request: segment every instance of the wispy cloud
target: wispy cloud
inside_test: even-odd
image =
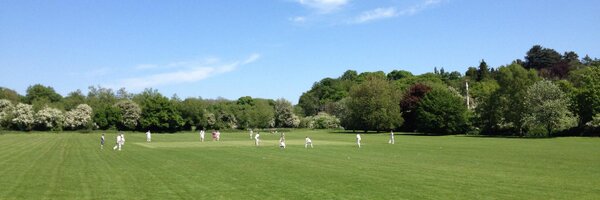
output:
[[[395,7],[376,8],[376,9],[365,11],[358,15],[355,19],[350,22],[352,23],[365,23],[377,20],[380,20],[389,18],[393,18],[399,16],[409,16],[417,14],[429,8],[442,3],[442,0],[426,0],[422,2],[404,9],[399,10]]]
[[[150,74],[145,76],[121,79],[117,81],[117,84],[110,84],[109,87],[117,88],[124,87],[130,89],[136,90],[163,85],[179,84],[196,82],[207,78],[213,76],[234,71],[240,66],[249,64],[255,62],[260,58],[260,54],[255,53],[243,60],[224,63],[220,63],[218,59],[214,58],[201,61],[189,61],[173,62],[168,64],[162,65],[147,64],[134,67],[136,70],[153,69],[176,69],[174,71]]]
[[[356,23],[363,23],[371,21],[376,20],[394,17],[398,15],[396,8],[392,7],[388,7],[390,8],[379,8],[372,10],[366,11],[359,15],[354,21]]]
[[[297,0],[297,2],[304,6],[314,9],[318,12],[324,14],[333,12],[338,10],[349,3],[349,0]]]
[[[293,17],[289,18],[290,21],[298,23],[302,23],[306,21],[306,17],[304,16],[295,16],[297,17]]]
[[[421,3],[402,10],[397,14],[401,15],[414,15],[426,9],[442,3],[442,0],[426,0]]]

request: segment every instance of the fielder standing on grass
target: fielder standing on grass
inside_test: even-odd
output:
[[[121,134],[117,134],[116,140],[116,144],[113,148],[113,150],[116,150],[118,147],[119,152],[121,150],[122,140]]]
[[[253,138],[253,131],[251,128],[249,132],[250,137],[251,141]]]
[[[280,148],[281,148],[285,149],[286,147],[285,140],[285,136],[283,135],[281,136],[279,141],[280,145],[279,144]]]
[[[309,147],[307,146],[310,145],[312,149],[313,147],[312,140],[307,136],[306,135],[305,142],[305,148]]]
[[[147,142],[151,142],[151,133],[149,129],[146,133],[147,141]]]
[[[105,142],[105,138],[104,133],[102,133],[101,138],[101,143],[100,141],[101,146],[101,150],[102,150]]]
[[[394,138],[394,134],[392,130],[390,133],[390,140],[387,142],[390,144],[394,144],[395,142]]]
[[[255,141],[255,145],[258,146],[259,146],[260,141],[259,136],[260,138],[259,132],[257,132],[254,137]]]
[[[202,129],[199,134],[200,134],[201,143],[202,142],[204,142],[205,138],[205,131],[206,130]]]
[[[357,144],[360,149],[361,147],[361,138],[360,134],[357,134],[356,137]]]

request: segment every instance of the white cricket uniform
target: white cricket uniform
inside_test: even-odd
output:
[[[124,134],[122,134],[121,137],[121,146],[124,146],[125,140]]]
[[[250,135],[249,133],[250,136],[251,141],[253,138],[253,132],[254,131],[250,130]]]
[[[116,141],[117,139],[116,144],[113,148],[113,150],[114,150],[118,149],[120,152],[122,144],[122,139],[121,135],[118,135],[116,139]]]
[[[257,135],[256,133],[254,137],[255,141],[255,145],[258,146],[259,146],[260,139],[259,138],[260,136],[258,132]]]
[[[394,138],[394,134],[392,131],[390,134],[390,140],[387,142],[390,144],[394,144],[395,142]]]
[[[357,134],[356,136],[357,144],[360,149],[361,146],[361,138],[360,134]]]
[[[202,143],[204,141],[205,137],[205,132],[206,131],[202,130],[200,132],[200,136]]]
[[[149,130],[147,133],[146,131],[147,141],[147,142],[151,142],[151,133]]]
[[[305,148],[309,147],[307,146],[310,145],[312,149],[313,147],[312,140],[311,139],[307,137],[305,140]]]
[[[279,138],[279,147],[283,147],[285,150],[285,139],[281,138],[280,140]]]

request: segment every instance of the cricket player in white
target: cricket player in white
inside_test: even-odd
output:
[[[259,136],[260,138],[259,132],[257,132],[254,137],[255,141],[255,145],[258,146],[259,146],[260,141]]]
[[[360,149],[361,147],[361,138],[360,134],[357,134],[356,137],[357,144]]]
[[[146,133],[147,141],[147,142],[151,142],[151,133],[149,129]]]
[[[113,150],[116,150],[118,147],[119,152],[121,150],[122,140],[122,138],[120,134],[118,134],[116,138],[116,144],[113,148]]]
[[[305,142],[305,147],[306,149],[308,145],[310,145],[312,149],[313,147],[312,140],[307,136],[306,135]]]
[[[286,148],[285,139],[283,136],[280,138],[280,142],[279,140],[280,146],[279,144],[280,148],[286,149],[284,148]]]
[[[200,136],[201,142],[204,142],[205,138],[205,131],[203,130],[200,131]]]
[[[249,133],[250,137],[251,141],[253,138],[253,131],[251,128]]]
[[[121,146],[124,146],[125,140],[124,133],[121,133]]]
[[[390,136],[390,140],[387,142],[390,144],[394,144],[395,142],[394,138],[394,134],[393,131],[391,131]]]

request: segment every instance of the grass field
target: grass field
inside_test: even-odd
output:
[[[76,133],[0,133],[0,199],[600,199],[600,138],[572,138],[526,139],[455,136],[426,136],[396,135],[396,145],[387,144],[388,134],[363,134],[363,148],[359,149],[354,144],[355,134],[331,133],[326,131],[296,130],[286,133],[289,148],[282,150],[276,146],[277,135],[260,134],[264,141],[262,147],[255,147],[247,132],[222,132],[222,141],[200,143],[198,133],[153,134],[153,143],[146,143],[144,133],[126,133],[126,143],[122,151],[112,151],[116,132],[107,133],[107,144],[104,150],[100,150],[99,142],[100,132],[84,134]],[[304,149],[303,139],[307,135],[313,139],[315,149]]]

